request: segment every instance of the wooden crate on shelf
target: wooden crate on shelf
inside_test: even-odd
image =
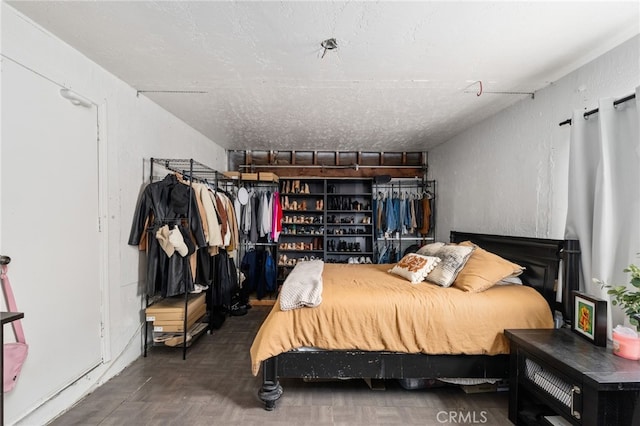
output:
[[[257,181],[258,179],[258,173],[242,173],[241,175],[241,179],[243,180],[250,181]]]
[[[185,300],[184,296],[176,296],[163,299],[146,308],[145,312],[147,321],[152,321],[154,331],[159,332],[184,332],[185,308]],[[196,321],[203,317],[206,312],[205,293],[193,294],[188,296],[187,309],[186,315],[187,319],[187,328],[191,327]]]
[[[240,179],[241,175],[241,173],[236,171],[226,171],[222,174],[226,177],[230,179]]]
[[[274,173],[270,172],[259,172],[259,176],[258,180],[262,181],[273,182],[277,182],[279,181],[279,177]]]
[[[153,321],[153,328],[154,332],[182,332],[185,330],[184,325],[184,318],[180,320],[161,320],[157,319]],[[187,321],[187,330],[194,324],[201,318],[205,315],[206,311],[206,305],[203,304],[193,310],[188,312]]]

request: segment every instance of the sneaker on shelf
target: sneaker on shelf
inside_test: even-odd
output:
[[[204,286],[199,284],[194,284],[194,290],[189,293],[196,294],[197,294],[208,289],[208,286]]]

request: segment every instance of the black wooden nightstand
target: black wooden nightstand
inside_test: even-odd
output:
[[[595,346],[568,329],[530,329],[526,330],[505,330],[505,335],[511,343],[510,367],[509,420],[516,424],[548,424],[544,419],[545,415],[561,416],[573,425],[640,425],[640,362],[625,359],[612,354],[611,349]]]

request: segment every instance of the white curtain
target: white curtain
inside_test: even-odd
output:
[[[640,135],[639,131],[640,113],[640,87],[637,87],[635,99],[613,106],[613,98],[600,100],[598,107],[599,112],[585,119],[582,111],[575,111],[572,118],[569,161],[568,206],[565,237],[579,239],[581,247],[581,290],[594,296],[609,300],[605,290],[591,281],[594,277],[611,284],[629,284],[629,276],[622,270],[631,263],[640,264],[640,163]],[[624,322],[625,318],[619,309],[609,307],[608,328]]]

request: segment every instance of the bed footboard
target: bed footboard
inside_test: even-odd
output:
[[[508,355],[435,355],[362,351],[323,351],[290,351],[268,359],[262,362],[263,376],[263,383],[258,393],[260,399],[264,402],[266,410],[270,411],[274,409],[277,400],[281,397],[283,390],[277,379],[281,378],[334,379],[390,379],[464,377],[469,378],[509,378],[509,366]]]
[[[277,369],[278,359],[277,357],[273,357],[266,360],[262,363],[263,375],[263,383],[258,393],[259,398],[264,402],[266,411],[272,411],[275,407],[276,401],[281,397],[283,390],[278,380],[278,373]]]

